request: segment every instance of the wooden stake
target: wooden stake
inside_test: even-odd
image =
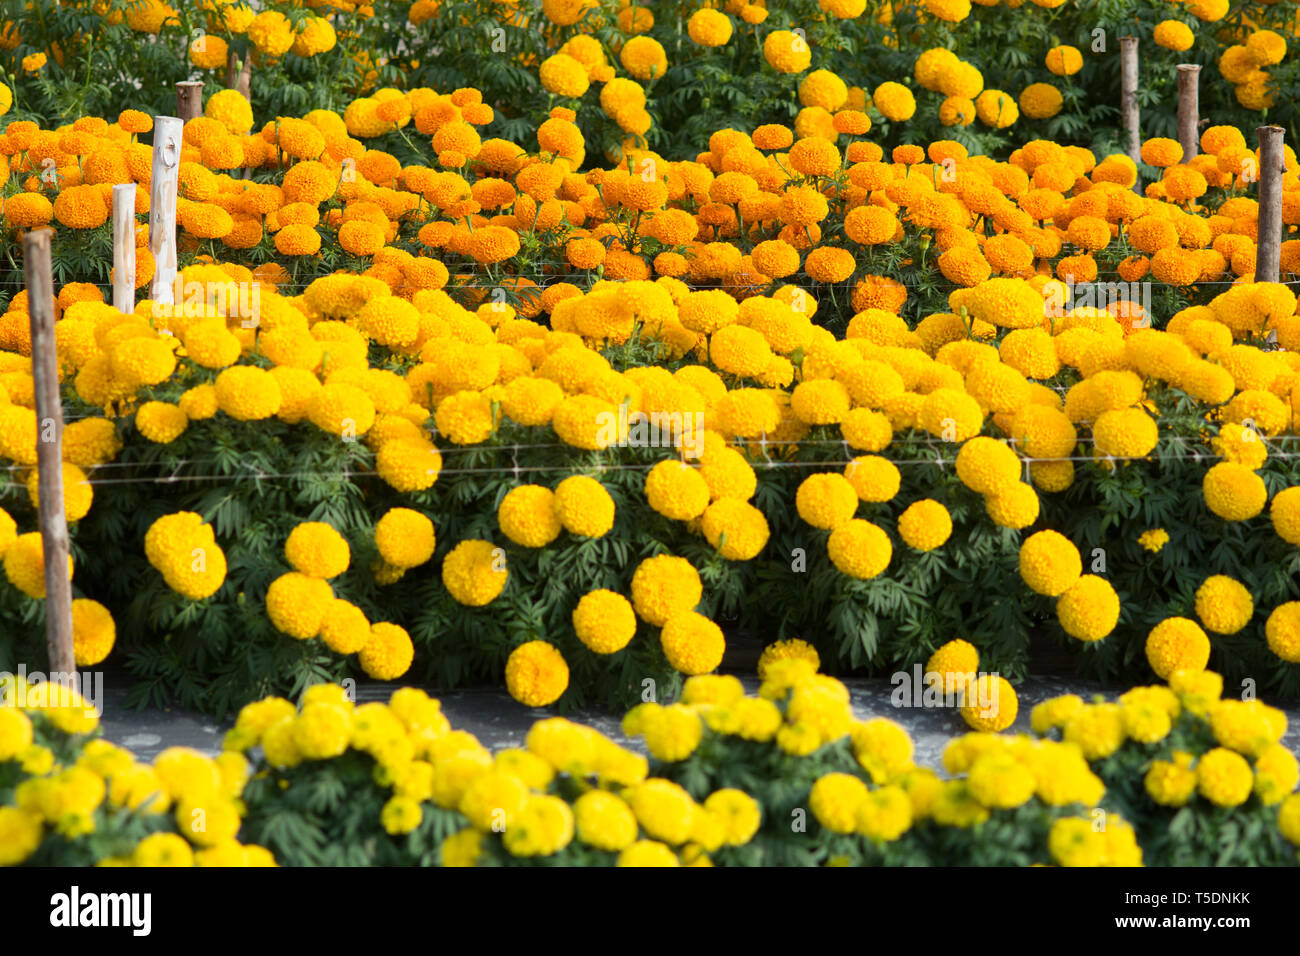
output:
[[[1137,55],[1138,39],[1132,36],[1120,37],[1121,55],[1122,124],[1127,137],[1127,154],[1136,165],[1141,163],[1140,155],[1139,110],[1137,99],[1138,71],[1138,59]],[[1134,190],[1141,193],[1140,177],[1134,186]]]
[[[183,123],[179,118],[155,116],[149,225],[149,245],[155,260],[155,272],[151,286],[151,298],[155,303],[174,304],[175,300],[173,285],[177,272],[176,208],[179,166],[182,143]]]
[[[23,254],[31,332],[32,362],[37,420],[38,509],[43,548],[47,647],[51,674],[76,676],[71,612],[71,586],[68,573],[69,541],[64,506],[61,444],[63,425],[55,336],[54,297],[51,258],[51,230],[38,229],[23,235]]]
[[[1264,126],[1257,129],[1260,147],[1258,198],[1258,228],[1255,282],[1278,282],[1280,275],[1280,250],[1282,230],[1282,183],[1284,168],[1284,129],[1277,126]]]
[[[251,52],[244,57],[235,88],[243,95],[245,99],[251,101],[251,77],[252,67]]]
[[[179,118],[185,123],[204,114],[202,101],[203,83],[198,81],[184,81],[176,83],[177,101],[177,109]]]
[[[246,99],[251,99],[250,93],[252,64],[251,59],[251,50],[245,56],[241,63],[235,51],[231,49],[228,54],[226,74],[226,88],[238,90]]]
[[[113,222],[113,307],[129,315],[134,312],[136,271],[135,200],[137,186],[133,183],[114,185],[112,210]]]
[[[1196,64],[1180,64],[1177,68],[1178,98],[1177,116],[1178,138],[1183,150],[1182,162],[1187,163],[1197,155],[1199,150],[1199,94],[1198,90],[1200,66]]]

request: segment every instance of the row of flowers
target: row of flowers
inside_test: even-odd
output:
[[[144,299],[123,315],[85,280],[60,285],[56,337],[73,419],[64,436],[66,515],[74,523],[75,631],[82,665],[103,661],[121,631],[145,695],[224,713],[266,692],[348,675],[350,654],[370,677],[503,681],[526,704],[630,703],[646,679],[666,689],[721,664],[729,620],[770,639],[810,634],[835,668],[909,669],[957,633],[1014,681],[1027,670],[1031,634],[1046,632],[1088,672],[1136,677],[1207,665],[1291,697],[1300,692],[1300,629],[1288,569],[1295,566],[1294,351],[1300,320],[1287,285],[1252,282],[1258,212],[1245,137],[1232,127],[1209,127],[1188,164],[1174,140],[1147,140],[1142,155],[1164,174],[1138,196],[1133,162],[1035,139],[1000,164],[948,141],[891,150],[857,138],[851,111],[830,135],[799,136],[781,125],[717,132],[698,161],[672,162],[645,152],[625,166],[580,175],[585,140],[564,109],[543,124],[540,154],[474,132],[491,114],[476,92],[419,90],[382,99],[430,137],[442,172],[362,147],[336,113],[281,119],[253,136],[248,101],[226,90],[185,126],[179,212],[187,258],[172,304]],[[150,117],[128,110],[114,123],[84,118],[59,131],[14,121],[0,138],[16,172],[2,214],[18,230],[56,222],[59,262],[95,252],[116,183],[137,182],[137,214],[148,210]],[[33,659],[45,585],[35,516],[37,428],[25,292],[0,316],[0,455],[14,464],[0,519],[6,660]],[[1128,282],[1155,284],[1158,295],[1089,305],[1086,282],[1112,264]],[[346,268],[295,286],[291,273],[320,255]],[[1283,221],[1293,220],[1300,175],[1285,174]],[[890,265],[922,276],[913,288],[886,274]],[[263,183],[219,171],[256,165]],[[1286,240],[1282,260],[1289,271],[1300,240]],[[153,265],[140,247],[140,287]]]
[[[949,0],[904,4],[843,0],[671,4],[625,0],[446,0],[361,4],[347,0],[256,4],[210,0],[191,6],[156,0],[37,0],[27,18],[0,23],[0,79],[0,112],[12,106],[29,118],[58,116],[84,65],[99,74],[100,84],[79,94],[95,114],[130,96],[152,112],[170,111],[172,84],[190,78],[249,91],[270,117],[304,112],[307,102],[341,110],[349,98],[399,86],[476,87],[501,113],[494,135],[540,124],[553,102],[584,109],[583,131],[612,161],[622,149],[650,145],[684,153],[703,135],[743,117],[754,122],[794,122],[803,134],[828,127],[837,109],[861,110],[894,142],[935,138],[946,129],[972,149],[986,151],[1005,146],[1004,130],[1015,127],[1083,144],[1117,101],[1118,23],[1142,42],[1146,124],[1162,134],[1174,128],[1174,65],[1185,61],[1208,67],[1200,98],[1203,112],[1246,126],[1266,112],[1288,126],[1291,106],[1276,94],[1296,79],[1286,48],[1298,29],[1293,11],[1274,3],[1229,4],[1224,0],[1129,2],[1107,10],[1072,0],[1038,0],[1034,3]],[[400,117],[356,114],[357,136],[388,132]]]
[[[1059,696],[1032,709],[1032,734],[998,734],[1015,718],[1015,693],[1007,686],[991,717],[980,716],[956,646],[933,673],[965,689],[963,714],[974,729],[946,744],[942,770],[916,765],[908,733],[886,717],[855,718],[843,683],[816,673],[815,652],[799,641],[773,647],[760,662],[761,685],[752,696],[734,676],[692,676],[677,703],[640,703],[623,718],[623,733],[643,740],[648,755],[558,716],[535,722],[523,746],[492,753],[467,732],[452,729],[437,701],[410,686],[395,691],[388,702],[355,703],[341,685],[313,684],[298,705],[274,696],[243,707],[215,760],[187,748],[169,748],[148,765],[95,735],[95,713],[71,691],[9,681],[0,728],[0,864],[139,866],[365,865],[832,865],[1294,865],[1300,861],[1300,764],[1281,741],[1286,715],[1256,700],[1221,699],[1222,679],[1210,672],[1175,672],[1168,683],[1134,688],[1113,701]]]

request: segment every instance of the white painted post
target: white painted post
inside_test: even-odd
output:
[[[113,307],[129,315],[134,311],[136,270],[135,201],[137,184],[129,183],[114,186],[112,211],[113,219]]]
[[[183,123],[178,117],[155,116],[149,227],[149,246],[155,260],[155,272],[151,287],[151,299],[158,303],[175,304],[173,285],[177,274],[176,212],[179,166],[182,145]]]

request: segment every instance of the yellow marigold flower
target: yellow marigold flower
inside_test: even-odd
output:
[[[673,615],[663,625],[660,636],[660,643],[671,666],[688,675],[706,674],[716,669],[721,662],[725,648],[725,640],[720,628],[707,618],[693,611],[687,610]],[[634,597],[636,592],[636,583],[634,578]]]
[[[556,506],[561,522],[569,533],[589,537],[601,537],[611,529],[614,521],[615,509],[613,499],[599,482],[587,476],[576,475],[565,479],[556,487]]]
[[[371,638],[371,623],[361,609],[346,601],[336,598],[326,609],[323,617],[319,636],[330,649],[340,654],[350,654],[359,652]]]
[[[1054,531],[1046,530],[1032,535],[1022,543],[1019,554],[1019,568],[1022,579],[1034,592],[1055,598],[1063,593],[1082,575],[1082,560],[1077,548],[1065,537]]]
[[[668,555],[662,555],[642,560],[634,573],[631,585],[632,602],[638,617],[655,627],[662,627],[674,616],[695,609],[702,597],[702,584],[695,568],[685,559]]]
[[[194,865],[194,853],[189,844],[180,836],[173,833],[159,832],[146,837],[136,846],[132,856],[133,865],[140,867],[189,867]]]
[[[856,831],[859,809],[869,796],[868,786],[859,777],[839,772],[823,775],[813,784],[809,796],[809,806],[818,822],[833,833],[847,834]]]
[[[819,473],[807,477],[801,483],[796,494],[796,508],[801,518],[814,527],[832,531],[852,521],[858,505],[858,495],[850,481],[841,475],[830,473]]]
[[[386,802],[381,810],[380,823],[388,834],[396,836],[410,833],[419,827],[423,819],[423,811],[418,801],[402,795],[395,795]]]
[[[80,667],[90,667],[102,662],[113,648],[116,637],[116,627],[110,611],[97,601],[84,598],[73,599],[71,610],[75,662]]]
[[[995,439],[983,436],[978,436],[965,441],[956,458],[956,468],[958,476],[965,485],[980,494],[989,495],[998,494],[1018,481],[1021,469],[1020,460],[1009,446]]]
[[[228,89],[219,91],[208,98],[204,108],[204,115],[221,123],[230,134],[240,136],[247,134],[254,126],[254,115],[248,100],[237,90]],[[212,42],[214,38],[208,36],[207,41]],[[278,12],[275,16],[283,17]]]
[[[873,781],[879,784],[891,781],[913,768],[914,745],[910,737],[902,727],[885,718],[873,718],[867,721],[854,724],[850,730],[854,754],[859,763],[870,775]]]
[[[1206,579],[1195,594],[1195,611],[1205,628],[1212,632],[1220,634],[1234,634],[1246,626],[1254,615],[1254,602],[1248,590],[1236,580],[1224,575],[1215,575]]]
[[[253,366],[242,365],[224,369],[218,376],[214,384],[217,400],[221,411],[240,421],[255,421],[272,417],[279,409],[282,398],[277,380],[266,370]]]
[[[960,712],[967,724],[977,731],[998,732],[1014,724],[1018,709],[1018,699],[1013,687],[1001,675],[979,675],[969,686],[964,696]]]
[[[1197,790],[1197,775],[1192,766],[1192,755],[1184,752],[1175,752],[1173,761],[1165,760],[1154,761],[1144,778],[1144,786],[1149,796],[1159,805],[1170,807],[1183,807]]]
[[[638,821],[627,803],[614,794],[597,789],[588,791],[574,801],[573,808],[578,839],[589,846],[608,852],[621,853],[636,843],[638,832]]]
[[[1235,462],[1225,461],[1215,465],[1208,470],[1203,481],[1203,493],[1206,505],[1213,513],[1228,521],[1243,521],[1258,515],[1267,503],[1267,489],[1262,479],[1249,468]]]
[[[670,867],[681,866],[680,862],[669,846],[654,840],[638,840],[625,848],[620,852],[615,865],[621,867]]]
[[[1265,631],[1269,649],[1282,660],[1294,663],[1300,662],[1300,602],[1287,602],[1274,609],[1270,614],[1266,622]]]
[[[1244,803],[1252,794],[1254,779],[1250,765],[1239,753],[1219,747],[1213,749],[1202,755],[1196,766],[1197,790],[1206,799],[1220,807],[1233,807]]]
[[[693,42],[706,47],[723,47],[731,38],[733,31],[731,20],[721,11],[705,8],[694,12],[687,21],[687,33]]]
[[[283,633],[300,640],[311,639],[319,634],[326,610],[334,598],[333,590],[324,579],[310,576],[297,572],[287,572],[273,581],[266,594],[266,609],[273,626]]]
[[[785,30],[779,30],[769,33],[764,39],[763,52],[766,62],[777,72],[787,74],[797,74],[808,68],[811,62],[811,50],[804,36]]]
[[[877,86],[871,97],[872,105],[890,122],[904,122],[912,118],[916,110],[916,102],[911,90],[899,83],[888,81]]]
[[[498,522],[503,533],[513,542],[525,547],[543,547],[556,539],[562,530],[555,494],[551,490],[538,485],[523,485],[510,490],[502,500],[497,513]]]
[[[1157,624],[1149,633],[1146,643],[1146,656],[1152,668],[1160,678],[1166,679],[1177,670],[1204,670],[1208,662],[1211,647],[1209,639],[1196,623],[1186,618],[1172,616]]]
[[[624,596],[611,591],[602,589],[589,592],[580,599],[572,614],[574,629],[581,642],[596,654],[613,654],[626,647],[635,635],[637,624],[632,606]]]
[[[965,686],[968,678],[973,677],[978,669],[979,657],[977,649],[970,643],[962,639],[956,639],[946,643],[934,651],[925,664],[924,673],[935,673],[941,675],[945,691]]]
[[[755,558],[766,545],[770,536],[770,530],[765,515],[758,509],[746,502],[733,498],[723,498],[709,505],[702,516],[701,529],[706,539],[727,560],[746,561]]]
[[[497,598],[506,585],[508,574],[505,551],[484,540],[465,540],[456,545],[443,561],[442,580],[448,590],[459,603],[474,607],[484,606]]]
[[[432,558],[437,543],[433,522],[426,516],[409,508],[391,508],[377,523],[375,529],[375,544],[382,558],[391,566],[407,569],[422,565]]]
[[[414,654],[414,648],[409,634],[398,625],[386,622],[372,624],[370,638],[359,652],[359,661],[366,675],[379,680],[393,680],[402,676],[409,670]]]
[[[946,507],[932,499],[921,499],[908,506],[899,517],[898,524],[899,536],[912,548],[919,551],[931,551],[943,545],[951,537],[952,527],[951,517]]]
[[[827,542],[828,554],[836,568],[845,574],[858,579],[869,579],[877,576],[887,568],[892,558],[892,544],[886,532],[874,523],[861,519],[852,519],[834,528]]]
[[[1262,750],[1255,762],[1255,774],[1254,791],[1264,805],[1271,806],[1280,803],[1293,791],[1300,780],[1300,764],[1295,756],[1283,744],[1274,744]]]
[[[1193,47],[1195,37],[1193,31],[1184,23],[1178,20],[1166,19],[1156,24],[1153,34],[1153,39],[1157,45],[1180,53]]]
[[[810,665],[813,672],[820,668],[820,656],[813,645],[800,639],[791,639],[776,642],[766,647],[760,656],[757,666],[757,672],[760,680],[766,680],[770,670],[778,661],[800,660]]]
[[[645,493],[650,506],[659,513],[671,519],[685,521],[702,516],[709,503],[709,487],[698,469],[678,460],[670,459],[658,463],[648,472],[645,483]]]
[[[144,404],[136,411],[135,422],[137,430],[148,440],[155,443],[166,444],[176,440],[187,428],[190,418],[181,407],[166,402],[152,401]]]
[[[61,465],[65,518],[69,523],[78,521],[85,517],[93,504],[93,489],[84,471],[75,464],[64,461]],[[29,498],[34,509],[39,510],[39,469],[35,469],[29,473],[26,483]]]
[[[380,448],[376,458],[376,469],[381,478],[396,490],[404,492],[424,491],[436,482],[442,466],[441,454],[431,442],[398,439],[385,442]]]
[[[304,522],[296,526],[287,539],[284,550],[286,559],[296,570],[310,577],[328,579],[338,576],[348,569],[350,561],[350,548],[342,535],[328,524],[321,522]]]
[[[559,650],[553,645],[544,641],[534,640],[515,648],[510,654],[505,670],[507,689],[514,699],[530,707],[545,707],[555,702],[567,690],[569,679],[569,668]]]
[[[4,570],[9,582],[29,597],[36,599],[44,599],[46,595],[44,572],[43,538],[40,532],[31,532],[17,536],[4,550]],[[68,575],[71,580],[73,573],[73,560],[70,554],[68,560]]]
[[[366,392],[355,385],[340,382],[323,385],[312,397],[308,409],[308,419],[322,431],[348,438],[364,436],[374,424],[376,413],[374,402]],[[383,450],[397,442],[386,443]]]
[[[1066,633],[1080,640],[1089,642],[1100,640],[1112,632],[1118,621],[1120,606],[1119,598],[1108,581],[1095,575],[1082,575],[1074,581],[1058,599],[1056,608],[1058,619]]]
[[[1143,532],[1138,538],[1138,542],[1144,549],[1153,553],[1158,553],[1169,540],[1169,533],[1162,528],[1158,529],[1153,529]]]

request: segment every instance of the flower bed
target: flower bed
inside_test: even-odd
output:
[[[1300,766],[1279,740],[1287,722],[1282,712],[1254,700],[1219,699],[1223,680],[1211,671],[1178,671],[1168,684],[1134,688],[1115,701],[1057,697],[1033,708],[1033,735],[999,735],[1016,715],[1009,685],[990,715],[962,711],[975,731],[953,738],[943,752],[944,774],[915,765],[908,733],[886,718],[854,719],[843,684],[816,673],[805,645],[765,657],[759,694],[748,696],[735,676],[692,676],[677,704],[639,704],[623,718],[624,732],[643,738],[650,760],[589,728],[554,716],[533,724],[524,747],[491,753],[470,734],[451,729],[436,700],[405,686],[384,703],[353,704],[343,686],[315,685],[298,706],[278,697],[243,707],[217,759],[172,747],[148,766],[93,735],[95,723],[77,699],[29,701],[24,685],[4,687],[20,705],[0,712],[0,863],[128,865],[647,865],[1293,865],[1300,861]]]
[[[1191,165],[1170,141],[1148,141],[1146,155],[1168,165],[1145,199],[1129,190],[1137,171],[1127,159],[1034,140],[998,164],[947,140],[891,152],[846,133],[844,145],[774,127],[715,134],[705,162],[671,163],[647,152],[624,168],[573,174],[576,160],[472,134],[477,94],[413,91],[402,102],[479,143],[461,172],[437,172],[358,145],[332,113],[281,121],[250,137],[238,93],[218,93],[186,128],[179,215],[185,260],[174,305],[143,299],[123,316],[88,282],[63,283],[56,330],[71,422],[64,439],[66,510],[73,529],[78,659],[90,667],[121,639],[145,698],[225,712],[273,689],[289,693],[349,673],[351,654],[370,677],[505,681],[521,702],[622,705],[719,665],[727,620],[769,639],[808,635],[832,668],[910,669],[956,633],[977,647],[987,668],[1019,679],[1033,639],[1070,648],[1082,673],[1134,677],[1208,665],[1292,698],[1300,689],[1294,593],[1293,347],[1300,325],[1289,286],[1247,281],[1255,257],[1249,175],[1218,171],[1246,153],[1236,129],[1211,127]],[[59,268],[106,242],[109,188],[119,179],[148,181],[143,116],[125,112],[115,124],[85,120],[58,134],[12,123],[4,135],[21,175],[52,148],[66,179],[51,203],[38,176],[5,201],[11,227],[55,223]],[[0,455],[13,462],[3,524],[5,664],[34,659],[44,584],[34,519],[36,431],[25,293],[14,295],[1,319]],[[1145,293],[1098,308],[1077,282],[1114,269]],[[228,177],[212,157],[259,143],[257,180]],[[538,132],[548,144],[581,152],[582,136],[562,109]],[[341,269],[319,279],[317,250]]]
[[[62,438],[78,664],[122,656],[139,679],[133,699],[230,713],[253,699],[359,675],[454,685],[502,681],[523,704],[622,707],[719,667],[731,628],[771,641],[804,636],[832,672],[908,673],[956,636],[977,651],[982,668],[1018,682],[1035,644],[1068,651],[1078,673],[1129,682],[1212,666],[1232,685],[1300,697],[1300,606],[1293,589],[1300,515],[1294,432],[1299,318],[1291,285],[1256,281],[1259,155],[1233,124],[1291,70],[1272,6],[1233,33],[1198,25],[1192,38],[1236,87],[1205,83],[1199,156],[1162,134],[1146,139],[1138,163],[1079,132],[1114,73],[1088,51],[1055,43],[1039,64],[982,62],[994,28],[1045,42],[1048,11],[935,3],[879,17],[845,5],[673,12],[544,3],[542,12],[419,3],[340,11],[210,9],[191,66],[211,72],[256,50],[252,99],[209,83],[203,115],[186,123],[178,171],[181,275],[172,302],[155,301],[147,230],[153,122],[170,9],[152,1],[141,10],[69,5],[3,33],[8,58],[60,43],[5,90],[5,238],[51,226],[67,431]],[[11,289],[0,312],[0,556],[0,669],[40,665],[44,578],[35,506],[37,426],[26,293]],[[160,34],[132,48],[150,82],[119,115],[52,123],[65,68],[125,47],[127,33]],[[107,305],[113,186],[136,183],[137,300],[130,315]],[[484,76],[424,81],[470,64],[462,29],[502,17],[509,56],[475,60]],[[1287,146],[1280,273],[1300,275],[1300,179]],[[725,68],[750,80],[712,85],[768,105],[718,112],[691,99]],[[1164,84],[1187,36],[1164,22],[1145,73]],[[1009,126],[978,70],[998,68],[1032,122]],[[880,46],[885,73],[855,88],[842,81],[859,42]],[[1071,79],[1059,115],[1034,117],[1051,95],[1027,85],[1044,70]],[[992,116],[971,129],[954,120],[954,96]],[[105,44],[94,53],[69,38],[103,19]],[[1057,15],[1087,31],[1096,12],[1068,4]],[[1224,12],[1207,2],[1189,9],[1198,24],[1219,24]],[[0,278],[16,285],[22,272],[11,254]],[[394,15],[412,26],[402,45],[393,40]],[[309,87],[333,110],[295,101]]]

